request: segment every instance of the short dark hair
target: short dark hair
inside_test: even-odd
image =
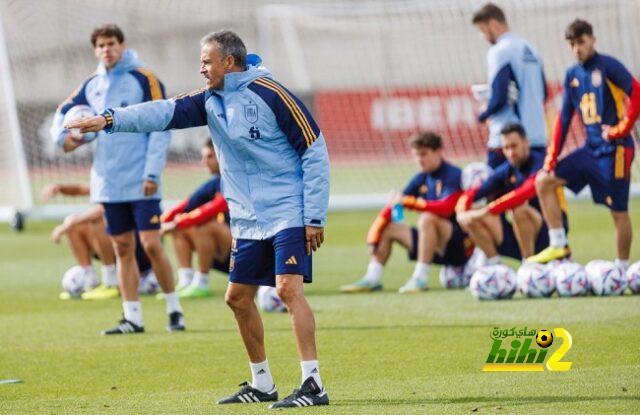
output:
[[[116,37],[119,43],[123,43],[125,39],[124,34],[120,28],[115,24],[105,24],[95,28],[91,35],[91,42],[94,47],[96,46],[96,42],[98,37]]]
[[[501,23],[506,23],[506,18],[504,13],[502,9],[496,5],[492,3],[487,3],[480,9],[474,13],[472,20],[473,25],[480,23],[486,23],[490,20],[495,20]]]
[[[576,19],[568,25],[565,31],[565,40],[574,40],[578,39],[584,35],[593,36],[593,29],[592,25],[588,22],[584,20],[580,19]]]
[[[513,133],[517,133],[521,138],[526,139],[527,139],[526,133],[525,130],[521,124],[517,123],[509,123],[505,125],[504,125],[500,132],[501,135],[507,135]]]
[[[200,42],[201,46],[203,46],[214,41],[218,43],[222,57],[225,57],[229,55],[233,56],[235,65],[244,69],[246,65],[246,57],[247,53],[246,48],[241,38],[234,32],[226,29],[225,29],[210,33],[202,38]]]
[[[437,134],[433,132],[428,131],[426,132],[419,132],[415,134],[409,139],[409,143],[412,149],[416,149],[427,148],[433,150],[437,150],[442,148],[442,138]]]

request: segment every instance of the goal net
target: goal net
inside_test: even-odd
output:
[[[88,39],[93,28],[108,21],[122,26],[127,42],[158,75],[170,96],[202,87],[203,82],[198,72],[200,37],[219,28],[232,28],[242,36],[250,52],[257,52],[277,79],[301,97],[313,112],[327,139],[332,165],[331,206],[344,208],[383,203],[390,188],[400,189],[416,171],[406,140],[411,133],[425,129],[435,130],[444,137],[446,158],[461,164],[485,158],[486,127],[476,122],[478,107],[471,94],[470,85],[486,82],[486,52],[489,46],[471,23],[471,15],[486,2],[473,0],[342,1],[247,0],[240,2],[220,0],[140,0],[133,2],[114,0],[0,0],[0,17],[4,26],[0,57],[0,95],[0,158],[1,186],[0,205],[29,210],[33,216],[56,216],[78,207],[78,198],[61,198],[45,203],[39,198],[42,187],[55,182],[87,182],[93,147],[89,144],[68,155],[53,147],[47,131],[57,104],[95,70],[96,61]],[[547,104],[548,131],[559,107],[562,78],[573,60],[563,35],[566,25],[577,16],[594,24],[598,50],[618,58],[638,77],[640,70],[640,25],[640,2],[620,0],[504,0],[495,2],[503,7],[512,30],[529,40],[541,54],[552,95]],[[166,200],[180,200],[207,177],[206,171],[198,164],[199,148],[207,135],[206,129],[175,131],[163,177]],[[574,148],[582,139],[582,129],[574,125],[566,149]],[[634,185],[640,181],[640,156],[632,167]],[[13,110],[16,123],[10,123]]]

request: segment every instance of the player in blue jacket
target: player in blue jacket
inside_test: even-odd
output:
[[[560,206],[555,191],[558,186],[566,186],[576,193],[589,185],[594,203],[606,205],[610,210],[616,229],[617,253],[616,264],[624,268],[628,267],[632,237],[632,228],[628,208],[631,166],[636,148],[630,132],[640,112],[640,84],[623,65],[613,57],[597,53],[595,49],[595,39],[592,26],[586,21],[577,19],[568,26],[565,36],[578,63],[567,70],[565,79],[561,111],[556,122],[552,139],[549,144],[544,167],[537,179],[537,191],[549,231],[550,247],[527,260],[544,263],[571,255],[565,231],[562,227]],[[586,138],[584,145],[557,162],[576,109],[585,128]]]
[[[208,125],[221,166],[222,192],[229,205],[233,240],[226,300],[233,311],[250,360],[253,378],[251,384],[245,383],[237,393],[219,401],[220,404],[276,401],[278,397],[266,357],[262,322],[254,300],[258,285],[276,286],[279,295],[289,311],[301,361],[302,385],[282,401],[272,404],[273,408],[325,405],[330,402],[321,382],[315,344],[315,324],[313,314],[303,292],[303,282],[311,282],[311,252],[319,248],[323,241],[329,193],[329,159],[323,135],[305,106],[285,88],[273,79],[256,55],[247,55],[244,43],[234,32],[223,30],[205,36],[201,41],[201,73],[205,78],[206,88],[168,100],[157,101],[124,108],[107,109],[103,115],[71,123],[68,127],[79,128],[83,131],[142,132]]]
[[[169,319],[168,331],[184,330],[184,320],[181,307],[175,290],[172,269],[160,239],[160,227],[161,173],[165,163],[170,137],[168,132],[132,134],[114,134],[109,137],[103,133],[98,134],[91,174],[90,197],[92,202],[103,204],[108,233],[114,244],[119,266],[118,271],[125,318],[115,327],[104,331],[103,334],[143,333],[144,327],[141,306],[138,295],[139,278],[135,258],[135,231],[138,231],[143,248],[150,260],[158,280],[166,296]],[[110,107],[120,107],[164,98],[164,88],[156,76],[138,60],[136,52],[125,47],[123,31],[115,25],[109,24],[96,28],[91,35],[91,41],[99,64],[95,74],[83,83],[57,110],[51,129],[52,140],[68,153],[86,142],[82,137],[76,137],[63,125],[65,114],[77,105],[88,105],[98,114]],[[91,298],[100,298],[112,295],[115,289],[101,286],[102,292],[92,293]]]
[[[489,98],[486,108],[478,117],[479,122],[489,121],[488,164],[494,169],[506,160],[501,151],[500,133],[505,124],[518,123],[522,125],[530,142],[531,151],[544,154],[547,141],[546,125],[544,105],[547,95],[546,85],[541,58],[535,48],[527,41],[511,31],[502,10],[492,3],[488,3],[474,14],[472,22],[483,34],[486,40],[492,45],[487,53]],[[510,96],[510,89],[515,90],[515,97]]]

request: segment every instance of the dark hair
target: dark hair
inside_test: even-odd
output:
[[[526,133],[522,125],[518,123],[509,123],[505,125],[504,125],[500,132],[501,135],[507,135],[513,133],[517,133],[521,138],[526,139],[527,139]]]
[[[442,148],[442,138],[437,134],[433,132],[420,132],[415,134],[410,138],[409,143],[411,147],[415,149],[426,148],[433,150],[437,150]]]
[[[203,46],[214,41],[219,44],[220,52],[223,58],[229,55],[233,56],[235,65],[243,69],[246,67],[246,57],[247,53],[246,48],[242,40],[235,32],[226,29],[215,32],[213,32],[203,37],[200,42],[201,46]]]
[[[123,43],[125,39],[124,34],[118,26],[114,24],[105,24],[95,28],[91,35],[91,42],[94,47],[96,46],[96,42],[98,37],[116,37],[119,43]]]
[[[209,136],[203,143],[202,147],[205,148],[205,147],[214,150],[214,146],[213,145],[212,140]]]
[[[588,22],[584,20],[579,19],[575,19],[565,30],[565,40],[574,40],[578,39],[584,35],[593,36],[593,29],[592,25]]]
[[[492,3],[487,3],[480,9],[474,13],[472,20],[473,25],[480,23],[486,23],[490,20],[495,20],[501,23],[506,23],[506,18],[504,13],[502,9],[496,5]]]

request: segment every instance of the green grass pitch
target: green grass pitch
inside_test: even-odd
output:
[[[413,270],[404,253],[396,249],[383,279],[384,292],[349,296],[338,293],[338,287],[361,276],[368,261],[363,239],[375,211],[330,214],[325,244],[314,259],[315,283],[307,287],[308,298],[315,312],[321,372],[331,400],[331,407],[301,409],[296,412],[341,414],[506,413],[549,414],[602,413],[637,413],[640,408],[640,297],[627,294],[623,297],[528,300],[518,295],[511,301],[478,302],[466,291],[440,289],[435,266],[430,277],[431,291],[419,295],[401,296],[395,292]],[[4,226],[0,231],[0,379],[21,378],[22,384],[0,385],[0,414],[141,414],[214,413],[253,414],[269,413],[265,404],[219,407],[214,400],[236,391],[237,384],[251,376],[234,320],[222,299],[226,283],[222,274],[213,275],[214,299],[183,301],[188,327],[186,333],[166,333],[165,303],[151,298],[143,298],[147,334],[104,338],[98,332],[116,323],[121,311],[119,301],[84,302],[57,300],[62,274],[72,264],[67,246],[55,246],[48,240],[53,223],[29,223],[25,233],[15,235]],[[481,372],[492,343],[489,335],[494,326],[545,329],[566,328],[573,336],[573,346],[562,360],[574,362],[569,372]],[[586,202],[571,201],[571,239],[577,262],[614,257],[614,240],[611,220],[605,209]],[[299,384],[300,370],[287,314],[264,314],[268,358],[282,397]],[[635,199],[630,206],[637,236],[631,259],[640,260],[640,200]],[[556,350],[561,342],[554,342],[549,352]]]

